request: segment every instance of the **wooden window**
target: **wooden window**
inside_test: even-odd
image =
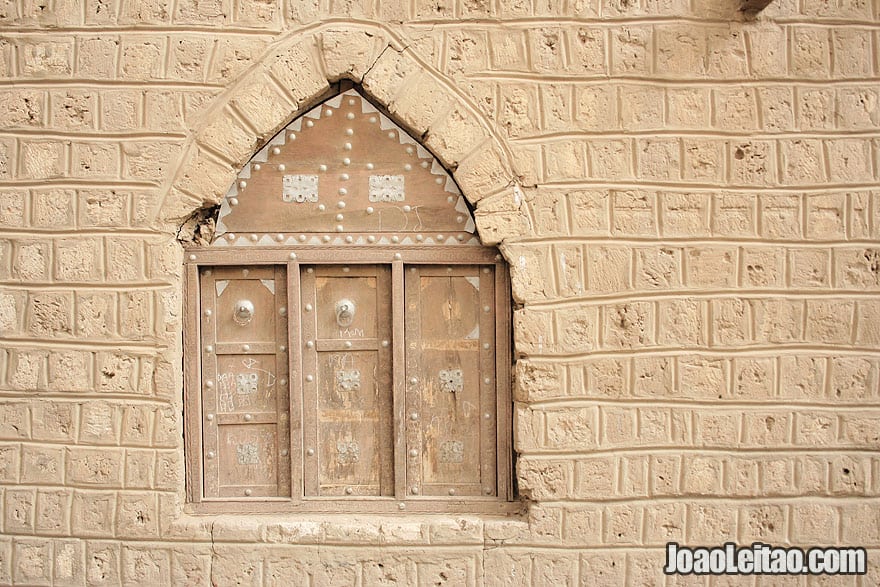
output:
[[[451,178],[433,156],[351,89],[290,124],[247,164],[221,206],[217,235],[209,246],[190,247],[187,258],[186,381],[187,492],[194,511],[391,511],[512,512],[509,295],[507,268],[496,249],[480,245],[469,210]],[[327,148],[336,135],[342,148]]]

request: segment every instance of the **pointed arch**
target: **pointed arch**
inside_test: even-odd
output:
[[[292,34],[276,44],[263,60],[258,63],[217,98],[191,136],[175,171],[168,178],[158,220],[174,226],[201,208],[219,204],[243,166],[258,149],[287,124],[339,90],[334,85],[341,80],[352,80],[411,134],[419,139],[453,175],[465,198],[477,207],[476,220],[483,242],[488,245],[525,234],[529,226],[510,150],[493,126],[465,94],[444,76],[422,61],[385,26],[363,24],[356,26],[325,25]],[[492,202],[482,210],[481,201]]]

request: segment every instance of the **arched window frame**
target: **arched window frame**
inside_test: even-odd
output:
[[[195,512],[263,511],[446,512],[506,513],[517,509],[513,503],[510,328],[510,284],[506,265],[496,248],[461,244],[461,236],[450,245],[435,237],[424,239],[414,232],[344,243],[345,235],[330,239],[326,233],[319,238],[277,234],[271,244],[261,235],[236,235],[246,246],[191,246],[186,253],[185,328],[185,422],[188,501]],[[316,450],[308,438],[309,408],[304,403],[306,337],[302,313],[304,270],[331,267],[342,268],[386,267],[388,271],[392,323],[390,341],[392,392],[392,494],[375,497],[352,495],[325,496],[310,494],[309,450]],[[491,490],[481,491],[484,495],[460,495],[452,486],[446,495],[424,495],[409,482],[413,445],[407,427],[429,415],[412,412],[408,398],[412,385],[406,347],[412,329],[405,306],[411,299],[411,283],[424,269],[442,268],[453,275],[472,267],[491,271],[493,317],[491,376],[482,367],[478,378],[494,392],[494,413],[485,415],[494,419],[494,471]],[[290,430],[288,473],[290,482],[289,496],[233,495],[210,495],[206,489],[206,427],[217,425],[220,415],[206,409],[203,400],[208,380],[203,369],[214,349],[206,341],[206,313],[212,303],[208,285],[213,271],[227,271],[231,268],[275,276],[277,302],[275,310],[286,322],[285,361],[279,363],[276,380],[289,380],[287,420]]]

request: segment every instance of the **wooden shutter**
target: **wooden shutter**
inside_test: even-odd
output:
[[[409,266],[405,271],[406,387],[406,412],[411,415],[406,422],[407,485],[410,495],[451,495],[456,496],[497,495],[496,472],[497,429],[496,392],[495,266]]]
[[[201,307],[200,317],[202,369],[201,383],[204,489],[204,498],[290,496],[289,403],[286,344],[287,336],[285,271],[281,266],[205,268],[200,273]]]
[[[303,359],[304,468],[306,496],[360,495],[365,496],[394,496],[392,409],[392,363],[390,267],[375,265],[336,266],[303,266],[301,276],[301,307],[304,344]]]

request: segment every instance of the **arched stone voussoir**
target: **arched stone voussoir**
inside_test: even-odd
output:
[[[394,42],[382,33],[381,29],[358,27],[336,27],[321,30],[319,45],[324,71],[329,81],[337,81],[341,79],[350,79],[356,82],[361,82],[364,76],[374,65],[383,51]]]

